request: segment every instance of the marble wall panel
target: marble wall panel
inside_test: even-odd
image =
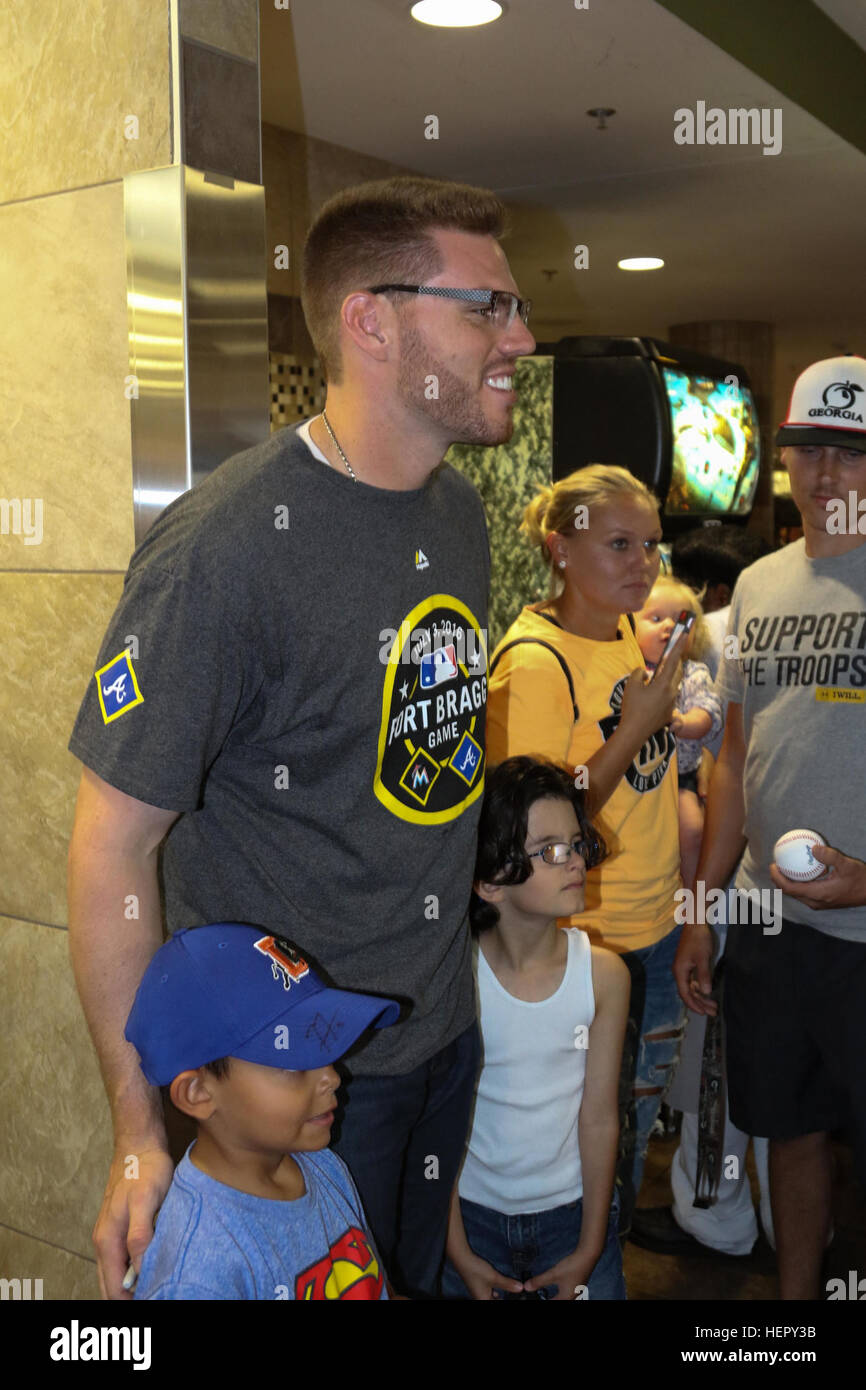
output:
[[[171,164],[169,7],[167,3],[120,3],[109,0],[5,0],[0,10],[0,131],[0,203],[118,179],[127,171]],[[137,118],[137,138],[130,138],[129,115]]]
[[[4,768],[0,788],[0,914],[55,924],[66,923],[66,855],[81,765],[65,748],[77,711],[95,667],[95,659],[105,629],[123,588],[121,574],[20,574],[0,572],[0,712],[0,767]]]
[[[258,0],[180,0],[180,27],[182,36],[198,40],[254,62],[258,62]]]
[[[35,1281],[41,1279],[41,1295],[43,1300],[79,1301],[96,1300],[100,1298],[95,1259],[87,1259],[4,1226],[0,1225],[0,1278],[31,1280],[31,1297],[35,1299],[39,1290]]]
[[[0,473],[2,497],[22,504],[21,523],[0,513],[0,569],[65,570],[125,569],[134,543],[132,493],[130,406],[124,382],[129,370],[122,184],[115,183],[0,207],[0,302],[4,306],[0,324]],[[25,534],[29,503],[30,538]]]
[[[0,1223],[86,1258],[92,1257],[91,1233],[100,1205],[113,1147],[110,1112],[77,993],[68,954],[67,931],[2,916],[0,920],[0,1013],[5,1023],[0,1035],[0,1106],[4,1119],[0,1132]]]

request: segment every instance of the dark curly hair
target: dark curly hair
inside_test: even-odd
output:
[[[479,824],[479,835],[475,871],[475,882],[495,882],[506,885],[516,885],[525,882],[532,874],[532,865],[525,849],[530,808],[539,799],[554,798],[569,801],[574,808],[582,836],[591,846],[585,861],[588,869],[600,863],[608,852],[603,839],[586,816],[584,791],[577,788],[570,771],[547,760],[525,756],[508,758],[488,773]],[[481,899],[473,890],[470,905],[470,923],[473,931],[479,932],[494,926],[499,918],[499,909]]]

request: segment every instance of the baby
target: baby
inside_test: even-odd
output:
[[[722,728],[722,712],[720,702],[713,690],[712,676],[705,663],[689,658],[702,651],[705,637],[701,605],[693,590],[671,577],[665,576],[658,579],[644,606],[635,616],[637,638],[648,669],[652,672],[660,660],[680,612],[685,609],[696,617],[688,640],[677,704],[670,725],[678,740],[679,802],[679,821],[682,875],[686,886],[692,885],[700,850],[704,815],[698,795],[697,776],[703,745],[713,740]]]

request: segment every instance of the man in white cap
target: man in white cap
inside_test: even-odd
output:
[[[736,1126],[748,1134],[769,1136],[771,1189],[782,1299],[821,1298],[821,1262],[832,1228],[832,1131],[843,1127],[852,1135],[858,1176],[866,1183],[866,867],[862,859],[866,814],[863,739],[866,704],[866,360],[849,355],[815,363],[800,375],[776,438],[804,526],[802,539],[760,560],[741,575],[735,591],[717,690],[728,701],[725,737],[710,790],[697,883],[721,889],[743,853],[735,884],[739,890],[784,891],[783,920],[729,925],[724,984],[730,1114]],[[710,994],[711,931],[705,924],[685,927],[674,969],[682,999],[697,1013],[711,1015],[718,1009]],[[772,864],[774,843],[784,832],[804,826],[820,831],[828,845],[814,851],[828,871],[817,881],[795,884]]]

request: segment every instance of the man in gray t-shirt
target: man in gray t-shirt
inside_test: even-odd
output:
[[[451,443],[501,444],[512,434],[513,363],[535,347],[501,244],[504,208],[487,190],[403,177],[344,191],[319,211],[305,245],[302,295],[307,322],[328,382],[326,410],[306,423],[232,459],[166,509],[133,558],[69,746],[85,763],[70,850],[69,928],[73,967],[112,1105],[116,1150],[95,1238],[104,1293],[119,1298],[128,1255],[138,1267],[172,1174],[158,1090],[147,1086],[122,1031],[143,971],[162,941],[157,854],[163,839],[168,928],[231,920],[267,927],[298,941],[335,985],[398,998],[404,1010],[389,1039],[378,1036],[350,1059],[337,1147],[359,1188],[386,1270],[400,1292],[423,1295],[436,1290],[452,1190],[467,1131],[479,1046],[473,1008],[467,918],[483,779],[488,551],[481,499],[442,458]],[[130,1153],[138,1158],[138,1181],[126,1181]]]
[[[858,1172],[866,1183],[866,1010],[866,910],[864,717],[866,713],[866,514],[866,424],[866,360],[847,356],[813,364],[799,377],[777,439],[803,521],[803,539],[759,561],[742,574],[737,585],[716,689],[728,703],[725,737],[709,795],[704,843],[696,877],[708,891],[723,886],[744,849],[735,885],[768,909],[728,928],[725,985],[730,1111],[737,1127],[770,1138],[771,1187],[782,1299],[818,1298],[822,1254],[832,1225],[830,1131],[844,1126],[853,1136]],[[711,932],[706,925],[685,928],[674,968],[682,998],[700,1015],[717,1011],[710,994]],[[796,827],[819,830],[830,846],[814,852],[828,873],[810,884],[783,878],[772,861],[775,840]],[[774,916],[775,893],[783,898],[783,921]]]

